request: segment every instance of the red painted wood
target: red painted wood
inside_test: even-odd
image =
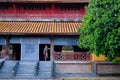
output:
[[[34,10],[30,9],[31,10],[24,10],[24,8],[22,4],[20,5],[21,4],[17,4],[13,3],[11,7],[10,5],[8,10],[4,10],[2,11],[9,12],[9,9],[11,13],[15,8],[18,12],[19,12],[23,13],[24,11],[27,12],[36,13],[41,12],[50,13],[50,12],[54,13],[55,10],[55,13],[62,13],[60,12],[66,13],[64,12],[68,13],[72,13],[82,11],[80,12],[84,13],[84,10],[82,6],[81,8],[83,9],[73,10],[74,9],[68,10],[61,10],[60,7],[56,7],[54,4],[54,2],[51,7],[48,6],[47,8],[47,5],[45,10],[32,9]],[[5,6],[4,4],[3,8]],[[68,4],[68,6],[69,6],[69,5]]]
[[[54,52],[54,60],[63,61],[72,61],[76,60],[83,61],[91,61],[91,54],[87,54],[86,52]]]
[[[67,19],[71,18],[69,19],[74,18],[82,18],[84,16],[85,12],[84,8],[82,7],[78,10],[79,9],[75,10],[74,9],[68,10],[62,10],[58,7],[56,7],[53,3],[51,7],[47,7],[47,8],[43,10],[35,9],[24,10],[24,9],[23,5],[19,4],[14,4],[16,3],[12,4],[12,6],[11,6],[7,9],[4,10],[0,9],[0,14],[7,18],[8,17],[13,17],[11,16],[10,16],[11,14],[15,16],[14,17],[27,18],[27,19],[34,18],[44,18],[42,19],[47,18],[69,18]],[[3,15],[6,14],[5,16]]]

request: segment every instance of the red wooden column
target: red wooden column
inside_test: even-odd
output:
[[[50,60],[53,61],[54,59],[53,58],[54,46],[54,37],[52,35],[50,38]]]

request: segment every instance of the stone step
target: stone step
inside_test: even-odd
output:
[[[6,61],[3,63],[3,67],[7,67],[16,66],[14,65],[18,62],[16,61]]]
[[[0,71],[0,73],[4,72],[9,73],[14,71],[13,67],[12,69],[8,68],[2,68]]]
[[[53,78],[49,75],[50,76],[46,75],[47,76],[43,75],[40,75],[36,77],[46,79],[47,78],[48,79]]]
[[[3,74],[7,73],[6,74],[10,73],[14,73],[14,71],[12,70],[2,70],[1,69],[0,74],[5,73]]]
[[[19,61],[19,63],[16,74],[15,73],[15,77],[14,74],[12,73],[14,73],[13,69],[17,62],[18,61],[14,62],[10,61],[10,65],[8,60],[8,62],[5,61],[6,64],[4,64],[0,71],[0,75],[1,74],[0,76],[3,76],[3,75],[7,77],[4,78],[14,77],[15,78],[36,78],[36,77],[47,80],[48,79],[50,79],[52,74],[51,72],[52,72],[51,68],[52,66],[52,62],[50,61],[40,61],[38,66],[38,70],[36,67],[37,65],[37,61]],[[38,71],[38,74],[35,73]]]
[[[49,66],[47,67],[52,66],[52,62],[50,61],[40,61],[39,64],[39,66]]]
[[[35,73],[37,71],[31,70],[24,70],[26,71],[22,70],[18,70],[16,73],[16,74],[19,73]]]
[[[40,61],[39,64],[38,77],[41,78],[47,78],[48,79],[52,77],[52,73],[50,72],[52,72],[51,68],[52,66],[52,62],[50,61]]]
[[[7,79],[7,80],[11,78],[14,78],[14,76],[5,75],[3,76],[0,75],[0,80],[2,80]]]
[[[13,67],[12,69],[8,68],[2,68],[0,71],[13,71]]]
[[[37,73],[38,72],[30,72],[26,71],[22,71],[20,72],[16,72],[16,75],[29,75],[27,74],[33,75]]]
[[[46,64],[48,63],[40,64],[39,62],[39,67],[49,67],[53,65],[50,64]]]
[[[52,73],[50,72],[41,72],[39,73],[38,71],[38,76],[45,77],[51,77]]]
[[[15,67],[15,63],[14,65],[8,64],[3,64],[2,68],[0,69],[5,68],[11,68]]]
[[[5,73],[0,73],[0,76],[13,76],[15,75],[9,73],[5,74],[7,73],[3,74]]]
[[[19,75],[14,77],[17,78],[19,80],[23,79],[21,80],[27,80],[28,79],[29,80],[29,78],[32,78],[32,80],[36,78],[36,76],[30,76],[32,75],[28,76],[30,75],[24,75],[26,76],[22,75],[24,76]]]
[[[18,67],[18,69],[23,70],[36,70],[36,68],[30,67]]]
[[[26,62],[22,61],[23,62],[20,61],[18,68],[19,70],[19,68],[26,69],[35,69],[37,64],[37,62],[34,62],[34,63],[30,61],[24,61]]]
[[[36,69],[28,68],[18,68],[17,72],[18,71],[36,71]]]
[[[11,64],[9,63],[13,64],[19,61],[7,60],[3,63],[7,64]]]
[[[3,65],[0,70],[0,78],[9,78],[14,77],[14,68],[16,64],[18,61],[4,61]]]
[[[49,64],[43,65],[40,64],[38,67],[39,68],[48,68],[53,66],[51,65],[47,65]]]
[[[36,73],[36,71],[32,70],[27,70],[25,71],[19,70],[15,73],[17,74],[22,73],[20,74],[24,74],[31,73],[29,74],[33,73]]]
[[[20,61],[19,66],[22,67],[33,67],[37,65],[37,63],[21,63]]]
[[[16,65],[17,61],[4,61],[3,66],[1,67],[6,68],[14,67]]]
[[[45,68],[47,67],[42,67],[40,68],[39,69],[40,72],[50,71],[51,72],[52,71],[50,67]]]
[[[20,61],[20,64],[36,64],[38,62],[36,61]]]
[[[18,68],[27,68],[27,69],[31,68],[32,69],[36,68],[36,65],[30,65],[27,64],[23,65],[19,65]]]
[[[38,74],[50,74],[52,73],[48,71],[44,72],[39,72],[38,70]]]
[[[24,73],[20,74],[16,74],[16,76],[36,76],[34,73],[30,74],[31,73],[27,74],[22,74]]]
[[[14,64],[15,65],[11,64],[3,64],[3,66],[1,67],[6,68],[14,67],[16,65]]]
[[[18,67],[18,70],[36,70],[36,68],[30,67]]]
[[[27,77],[28,78],[37,76],[36,75],[36,69],[37,61],[20,61],[16,74],[16,77],[25,77],[26,78]]]

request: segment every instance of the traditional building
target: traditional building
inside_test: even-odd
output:
[[[78,35],[77,31],[78,27],[80,27],[82,20],[83,16],[85,15],[85,11],[84,7],[88,4],[88,0],[76,0],[72,1],[66,0],[16,0],[12,0],[6,1],[4,0],[0,2],[1,6],[0,4],[0,36],[1,34],[0,41],[0,49],[2,52],[2,48],[4,45],[9,46],[7,45],[12,45],[13,47],[12,58],[8,58],[10,59],[19,60],[44,60],[43,50],[45,45],[46,45],[50,48],[49,55],[49,59],[47,60],[53,60],[53,58],[58,59],[54,56],[54,52],[62,52],[62,47],[67,46],[72,46],[74,52],[83,52],[83,51],[87,52],[83,49],[79,49],[77,45]],[[55,53],[55,55],[57,54],[59,53]]]
[[[83,16],[85,15],[85,11],[84,7],[88,5],[89,0],[0,0],[0,44],[1,58],[17,61],[21,61],[21,62],[17,62],[14,64],[18,66],[23,64],[22,63],[22,61],[30,61],[32,65],[32,61],[36,62],[37,67],[35,66],[36,70],[37,68],[40,64],[40,67],[45,64],[44,68],[50,61],[52,66],[50,67],[51,73],[50,77],[54,75],[62,75],[68,73],[70,73],[76,75],[85,75],[84,72],[87,75],[95,75],[90,73],[94,72],[93,71],[91,64],[89,64],[92,60],[97,59],[96,57],[89,54],[87,54],[87,50],[78,48],[77,43],[79,36],[77,32],[78,27],[80,27],[82,22]],[[48,51],[48,57],[47,61],[44,61],[44,48],[46,44],[50,49]],[[36,76],[40,76],[39,75],[40,70],[36,71]],[[19,75],[19,67],[18,69],[17,68],[18,72],[16,71],[17,75]],[[46,73],[43,73],[43,75],[47,75],[47,71]],[[69,67],[67,69],[63,68],[65,67]],[[102,58],[103,60],[106,58]],[[84,62],[84,64],[80,64]],[[41,76],[44,77],[46,76]]]

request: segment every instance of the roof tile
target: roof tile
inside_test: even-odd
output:
[[[52,34],[60,34],[58,35],[62,34],[66,35],[67,34],[72,34],[70,35],[75,34],[77,34],[77,28],[80,27],[81,23],[79,22],[0,22],[0,34],[49,34],[47,35]]]

